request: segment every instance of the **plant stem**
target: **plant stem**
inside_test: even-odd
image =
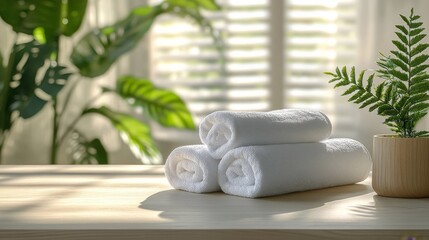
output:
[[[57,97],[53,97],[52,102],[53,117],[52,124],[52,136],[51,143],[50,160],[50,164],[57,164],[57,156],[58,144],[57,146],[58,130],[60,125],[59,123],[59,119],[58,106]],[[55,63],[56,64],[60,63],[59,62],[59,52],[60,36],[57,36],[54,42],[55,46],[55,52],[53,59],[51,57],[51,64]]]
[[[0,144],[0,166],[2,163],[2,154],[3,146],[4,142],[2,138],[1,142],[2,141]]]
[[[57,141],[59,124],[58,117],[57,104],[57,100],[55,97],[52,101],[53,115],[53,129],[51,143],[50,160],[50,164],[56,164],[57,162],[56,158],[58,145],[57,146]]]
[[[67,128],[64,133],[58,140],[56,143],[57,147],[61,146],[68,134],[74,129],[76,125],[83,116],[82,113],[92,105],[97,99],[101,97],[103,93],[101,93],[88,100],[88,101],[84,106],[81,114],[80,114],[75,118],[73,120],[69,126]]]
[[[68,92],[66,96],[63,104],[61,109],[59,113],[59,118],[60,120],[63,116],[65,112],[72,97],[73,93],[77,86],[80,81],[80,79],[79,79],[74,82],[70,84],[72,84],[69,91]]]
[[[80,119],[81,119],[82,115],[80,113],[71,123],[67,128],[64,133],[58,140],[56,144],[58,145],[56,146],[60,146],[64,141],[67,135],[73,130]]]
[[[407,48],[408,52],[408,73],[407,90],[406,94],[409,96],[410,95],[409,93],[411,85],[411,38],[410,34],[411,30],[410,26],[408,24],[408,40],[408,44]],[[411,129],[415,127],[411,126],[408,126],[411,124],[408,124],[409,117],[409,113],[407,110],[406,117],[406,121],[402,124],[404,124],[404,133],[405,131],[404,137],[411,137]],[[412,18],[411,20],[412,14],[410,17],[410,22],[412,22]]]

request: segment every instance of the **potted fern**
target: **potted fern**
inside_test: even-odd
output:
[[[351,95],[349,101],[360,105],[360,108],[368,107],[370,112],[376,111],[378,115],[385,117],[384,123],[396,134],[384,134],[374,136],[372,185],[375,191],[381,196],[410,198],[429,197],[429,131],[416,131],[416,125],[427,113],[429,106],[429,75],[426,70],[429,66],[427,62],[429,55],[422,53],[428,48],[429,44],[421,42],[426,36],[419,16],[414,14],[412,8],[409,17],[400,15],[405,25],[396,25],[396,32],[397,39],[392,41],[396,49],[391,51],[389,56],[382,55],[377,63],[379,67],[375,72],[366,77],[363,70],[357,77],[354,66],[349,71],[345,66],[341,69],[337,67],[335,72],[325,72],[332,77],[329,83],[335,83],[335,87],[347,87],[342,95]],[[376,78],[382,82],[376,83]]]

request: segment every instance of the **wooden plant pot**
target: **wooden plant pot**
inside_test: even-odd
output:
[[[379,195],[388,197],[411,198],[418,198],[429,197],[429,138],[402,138],[391,135],[375,135],[373,143],[373,164],[372,185],[375,192]]]

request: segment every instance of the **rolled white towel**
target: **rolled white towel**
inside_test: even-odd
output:
[[[321,112],[309,110],[289,109],[285,109],[268,112],[229,112],[225,111],[215,112],[207,116],[201,121],[199,134],[201,141],[207,145],[210,154],[215,158],[221,159],[227,152],[235,148],[243,146],[304,142],[316,142],[326,139],[330,136],[332,127],[329,119]]]
[[[356,183],[366,179],[369,173],[371,166],[371,158],[367,149],[360,143],[351,139],[342,139],[331,139],[315,143],[303,143],[261,146],[251,146],[238,148],[227,153],[221,161],[219,165],[219,184],[224,192],[233,195],[254,198],[329,187]]]
[[[184,146],[174,149],[170,154],[166,161],[165,168],[165,174],[171,186],[177,189],[198,193],[203,193],[220,191],[220,187],[218,183],[218,178],[217,174],[219,161],[221,160],[212,158],[205,145],[192,145],[188,146]]]

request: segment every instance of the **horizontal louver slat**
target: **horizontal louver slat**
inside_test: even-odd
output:
[[[350,108],[344,108],[343,100],[339,99],[328,82],[328,78],[322,73],[331,70],[336,66],[353,64],[356,58],[357,40],[356,35],[356,0],[333,0],[329,1],[317,0],[288,0],[285,9],[286,22],[285,43],[285,105],[294,108],[306,108],[319,110],[325,112],[334,124],[334,136],[344,136],[354,131],[354,123]]]
[[[216,29],[222,33],[224,44],[224,65],[220,61],[220,56],[215,47],[211,38],[190,21],[168,16],[158,20],[151,33],[151,78],[160,86],[174,89],[187,103],[194,116],[197,123],[206,115],[216,110],[262,111],[270,110],[271,95],[270,90],[270,81],[282,81],[278,79],[269,79],[270,64],[282,64],[285,70],[284,75],[284,106],[292,108],[307,108],[320,110],[326,113],[335,125],[334,136],[340,136],[353,132],[353,119],[348,108],[342,103],[327,82],[327,77],[322,74],[338,65],[348,65],[355,62],[357,48],[356,33],[356,0],[285,0],[284,19],[285,30],[284,39],[278,39],[285,43],[284,63],[270,63],[269,49],[270,45],[270,23],[269,0],[217,0],[224,7],[222,12],[205,12],[206,16],[212,20]]]
[[[208,113],[219,110],[241,110],[264,111],[269,110],[268,73],[269,69],[268,58],[268,34],[269,28],[268,21],[269,15],[268,8],[269,0],[242,1],[238,0],[222,0],[218,1],[222,6],[224,11],[205,15],[213,21],[215,27],[222,33],[224,41],[224,53],[225,65],[219,62],[220,56],[214,47],[212,39],[200,31],[200,29],[191,22],[169,16],[159,20],[151,34],[152,43],[151,63],[153,67],[151,77],[161,86],[171,88],[181,96],[187,102],[188,106],[193,113],[197,122]]]

